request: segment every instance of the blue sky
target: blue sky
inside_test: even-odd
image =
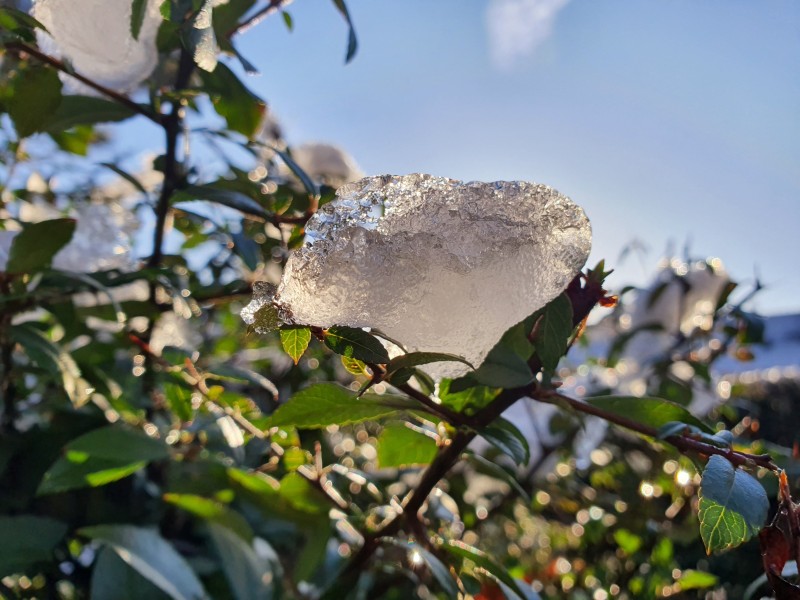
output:
[[[245,81],[271,104],[291,142],[331,141],[348,150],[368,174],[424,172],[467,180],[525,179],[551,184],[583,206],[592,220],[595,240],[592,261],[605,257],[617,270],[611,286],[642,282],[671,242],[679,253],[687,242],[694,256],[721,256],[733,278],[747,283],[756,269],[769,288],[754,305],[767,314],[800,310],[800,237],[800,4],[794,1],[706,0],[486,0],[348,0],[359,37],[359,51],[353,62],[345,66],[346,27],[331,3],[298,0],[287,8],[295,21],[291,34],[276,16],[239,37],[240,50],[263,71]],[[636,239],[650,248],[643,261],[633,255],[618,263],[621,249]]]

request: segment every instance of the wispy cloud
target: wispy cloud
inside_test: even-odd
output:
[[[493,63],[501,69],[511,68],[518,60],[532,55],[535,51],[549,36],[558,13],[571,0],[490,0],[486,15],[489,41],[489,47]]]

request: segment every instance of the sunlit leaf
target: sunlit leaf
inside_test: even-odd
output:
[[[334,326],[324,331],[325,344],[336,353],[349,358],[355,358],[366,363],[386,364],[390,361],[387,351],[378,339],[361,329],[342,326]]]
[[[279,427],[292,426],[304,429],[323,428],[333,424],[341,425],[376,419],[393,414],[397,409],[383,403],[380,397],[368,395],[357,398],[356,394],[338,385],[330,383],[321,383],[310,387],[297,393],[274,412],[270,419],[270,425]]]
[[[378,437],[377,452],[378,467],[383,468],[419,466],[429,464],[436,455],[437,447],[434,439],[412,429],[405,424],[390,424],[385,426]]]
[[[282,346],[284,350],[293,360],[296,365],[307,349],[311,339],[311,333],[310,328],[302,326],[283,327],[280,331],[280,337]]]
[[[723,551],[738,546],[757,534],[765,524],[769,509],[769,501],[762,485],[749,474],[740,469],[736,469],[729,461],[718,455],[711,455],[703,472],[699,496],[700,500],[699,509],[700,533],[708,553]]]

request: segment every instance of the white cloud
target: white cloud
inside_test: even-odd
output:
[[[490,51],[493,63],[501,69],[511,68],[518,60],[532,55],[537,48],[550,36],[557,14],[568,4],[569,0],[490,0],[486,16]]]

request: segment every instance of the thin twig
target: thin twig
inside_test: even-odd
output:
[[[730,448],[716,446],[686,434],[667,436],[662,440],[672,445],[682,453],[694,453],[706,456],[719,455],[725,458],[737,466],[758,466],[777,473],[780,469],[773,461],[769,454],[761,454],[757,455],[734,450]],[[611,413],[580,400],[563,395],[550,390],[542,390],[532,395],[533,399],[545,403],[561,406],[565,404],[577,412],[594,416],[601,418],[609,422],[652,438],[658,438],[657,429],[620,415]]]
[[[271,15],[284,7],[289,5],[294,0],[271,0],[267,5],[242,22],[235,26],[226,33],[226,37],[229,39],[238,34],[244,33],[264,20]]]
[[[34,47],[19,41],[5,43],[5,49],[19,54],[23,53],[32,56],[81,82],[134,112],[147,118],[160,126],[164,126],[162,116],[149,110],[126,96],[104,86],[68,68],[64,62],[46,54]]]

